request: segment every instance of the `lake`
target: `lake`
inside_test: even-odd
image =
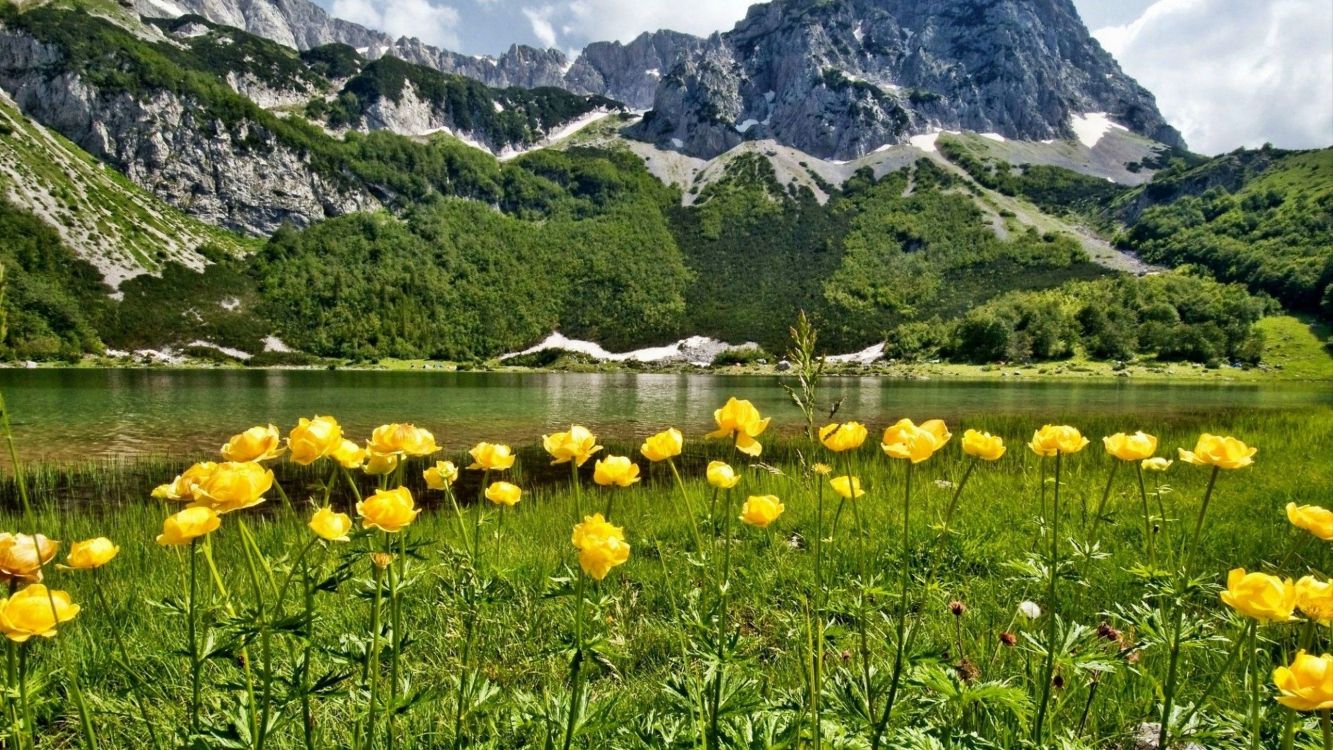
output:
[[[637,437],[671,425],[696,435],[710,428],[711,412],[731,395],[751,399],[783,429],[796,430],[801,419],[776,377],[693,374],[458,373],[395,371],[49,369],[0,371],[0,387],[9,403],[16,437],[25,460],[71,460],[94,457],[179,456],[215,451],[230,434],[254,424],[273,422],[285,431],[301,416],[332,414],[343,423],[349,436],[364,437],[375,424],[410,420],[432,429],[441,443],[456,449],[482,439],[532,443],[541,434],[577,421],[612,439]],[[878,426],[903,416],[945,418],[956,424],[988,414],[1031,415],[1035,427],[1045,420],[1077,420],[1080,415],[1124,413],[1128,430],[1158,419],[1236,409],[1327,409],[1331,391],[1321,384],[1220,385],[1189,383],[1109,381],[909,381],[864,377],[826,378],[823,393],[828,400],[843,399],[840,416]]]

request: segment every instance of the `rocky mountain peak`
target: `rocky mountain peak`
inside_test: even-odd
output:
[[[1180,135],[1163,120],[1150,93],[1129,78],[1090,35],[1069,0],[778,0],[751,7],[746,17],[701,58],[682,61],[655,92],[653,108],[634,135],[696,156],[711,157],[745,140],[771,139],[829,158],[852,158],[931,130],[963,129],[1029,140],[1071,137],[1071,118],[1089,112],[1105,112],[1129,129],[1173,146],[1183,146]]]

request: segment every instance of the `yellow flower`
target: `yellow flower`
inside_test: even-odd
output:
[[[839,476],[830,480],[829,482],[834,491],[840,496],[846,499],[851,499],[858,498],[866,494],[861,488],[859,477]]]
[[[670,459],[680,455],[683,449],[683,436],[681,432],[673,427],[646,438],[640,449],[641,454],[651,462],[658,462]]]
[[[42,577],[42,567],[53,559],[57,552],[59,543],[42,535],[15,534],[3,531],[0,535],[0,580],[19,581],[40,581]]]
[[[762,528],[766,528],[782,514],[785,508],[778,497],[771,495],[749,496],[741,508],[740,520],[747,524]]]
[[[1103,442],[1107,453],[1114,457],[1123,461],[1140,461],[1149,458],[1157,451],[1158,439],[1154,436],[1139,431],[1131,435],[1120,433],[1104,437]]]
[[[399,532],[412,523],[420,512],[415,506],[413,497],[408,487],[399,487],[392,490],[377,490],[375,494],[357,503],[356,510],[366,528],[375,528],[391,533]]]
[[[1174,463],[1172,460],[1161,457],[1145,458],[1141,463],[1141,467],[1146,471],[1165,472]]]
[[[368,452],[386,455],[393,454],[419,457],[429,455],[440,450],[435,441],[433,434],[429,431],[411,424],[394,423],[380,426],[374,429],[367,446]]]
[[[496,471],[507,470],[513,466],[515,458],[509,446],[505,445],[480,442],[469,451],[474,461],[468,468],[472,470],[481,470]]]
[[[74,569],[92,569],[100,567],[111,561],[118,553],[120,548],[104,536],[92,539],[72,543],[67,558],[67,567]]]
[[[176,477],[171,483],[158,486],[152,493],[154,498],[164,500],[195,500],[195,488],[209,477],[217,467],[217,462],[200,462],[191,466],[184,472]]]
[[[720,461],[713,461],[708,464],[706,471],[707,481],[714,487],[720,489],[730,489],[736,486],[741,478],[728,463]]]
[[[1038,455],[1048,457],[1059,454],[1068,455],[1081,451],[1089,442],[1080,432],[1077,428],[1065,425],[1045,425],[1035,432],[1029,446],[1032,451]]]
[[[860,448],[868,434],[865,426],[859,422],[852,422],[829,424],[819,430],[819,439],[826,448],[834,452],[843,452]]]
[[[330,507],[326,506],[316,510],[308,524],[309,528],[319,537],[328,541],[345,542],[349,541],[349,533],[352,527],[352,520],[347,514],[335,511]]]
[[[193,505],[165,519],[162,533],[156,537],[157,543],[164,546],[175,546],[187,544],[200,537],[210,533],[220,527],[220,517],[211,508]]]
[[[1296,607],[1309,619],[1319,622],[1327,628],[1333,621],[1333,584],[1328,581],[1320,581],[1313,576],[1307,575],[1298,580],[1296,584]]]
[[[738,400],[732,396],[725,405],[714,412],[717,429],[705,436],[710,439],[719,438],[734,438],[736,449],[754,458],[762,453],[762,446],[754,439],[764,432],[769,423],[770,418],[762,418],[756,407],[749,400]]]
[[[265,493],[271,489],[274,481],[273,472],[256,463],[250,462],[226,462],[218,465],[201,484],[196,485],[193,505],[208,507],[221,514],[251,507],[263,502]]]
[[[302,465],[308,465],[320,459],[331,455],[342,446],[342,429],[334,417],[317,416],[312,419],[301,418],[296,426],[290,431],[287,442],[291,455],[291,460]]]
[[[367,475],[378,476],[388,475],[397,469],[402,457],[398,454],[383,454],[367,452],[365,458],[365,463],[362,469]]]
[[[585,574],[598,581],[603,580],[612,568],[626,562],[630,553],[630,545],[624,542],[624,530],[609,523],[599,513],[584,518],[583,522],[574,527],[571,538],[572,545],[579,551],[579,564]]]
[[[1319,506],[1309,505],[1298,506],[1293,502],[1289,502],[1286,507],[1286,511],[1289,521],[1295,526],[1309,532],[1324,541],[1333,541],[1333,511]]]
[[[280,433],[275,425],[270,424],[266,426],[256,426],[234,436],[222,447],[221,452],[224,459],[235,462],[262,461],[278,457],[283,451]]]
[[[65,591],[49,590],[43,584],[35,583],[24,588],[8,598],[0,601],[0,631],[11,641],[22,643],[34,636],[49,637],[56,636],[58,624],[70,621],[78,614],[80,608]]]
[[[1296,655],[1291,665],[1277,667],[1272,674],[1272,679],[1280,694],[1276,700],[1284,706],[1302,712],[1325,711],[1333,709],[1333,654],[1326,654],[1317,657],[1300,650]]]
[[[423,477],[428,487],[434,490],[446,490],[457,480],[459,472],[454,463],[450,461],[441,461],[423,471]]]
[[[572,425],[569,431],[556,433],[542,437],[543,447],[553,458],[552,465],[572,462],[580,467],[593,455],[601,450],[602,446],[596,444],[596,437],[585,427],[578,425]]]
[[[962,448],[965,454],[987,461],[995,461],[1001,458],[1007,450],[1004,444],[1003,438],[973,429],[967,429],[964,434],[962,441]]]
[[[1296,602],[1297,592],[1290,578],[1285,580],[1263,573],[1248,573],[1241,567],[1228,572],[1227,589],[1221,593],[1221,600],[1241,614],[1263,622],[1285,622],[1291,619]]]
[[[639,467],[627,457],[621,456],[609,456],[596,462],[594,472],[594,481],[597,485],[627,487],[639,481]]]
[[[881,447],[885,454],[893,458],[908,459],[914,464],[925,461],[946,444],[952,436],[943,420],[931,419],[917,426],[911,419],[902,419],[884,431]]]
[[[1257,448],[1251,448],[1241,441],[1232,437],[1223,437],[1204,433],[1199,438],[1193,451],[1178,449],[1180,459],[1190,464],[1214,466],[1223,469],[1236,469],[1248,467],[1253,463],[1253,457],[1257,452]]]
[[[521,489],[517,486],[508,482],[498,481],[493,483],[485,490],[485,497],[493,503],[506,506],[512,507],[520,501],[521,497]]]
[[[331,452],[330,457],[337,462],[344,468],[350,470],[361,468],[367,459],[367,451],[352,440],[342,439],[337,447]]]

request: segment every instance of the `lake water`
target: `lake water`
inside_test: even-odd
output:
[[[0,369],[0,386],[10,406],[15,434],[25,460],[64,460],[96,457],[176,456],[215,451],[228,435],[251,425],[272,422],[286,430],[301,416],[332,414],[343,423],[349,435],[363,437],[378,423],[410,420],[432,429],[442,444],[456,448],[484,439],[531,443],[541,434],[578,420],[608,438],[633,438],[673,425],[696,435],[710,427],[712,411],[731,395],[751,399],[785,429],[796,429],[801,418],[775,377],[684,374],[460,373],[393,371]],[[1316,384],[1221,385],[1127,382],[908,381],[855,377],[826,378],[822,393],[830,400],[843,399],[840,416],[880,424],[902,417],[942,417],[958,423],[986,414],[1031,415],[1034,421],[1065,419],[1076,423],[1079,415],[1121,413],[1144,421],[1223,410],[1328,408],[1330,389]]]

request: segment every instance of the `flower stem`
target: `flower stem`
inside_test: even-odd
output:
[[[1048,630],[1047,635],[1045,664],[1042,671],[1042,683],[1041,694],[1034,732],[1036,744],[1041,747],[1043,737],[1053,678],[1055,655],[1057,647],[1057,619],[1056,585],[1059,569],[1059,526],[1061,510],[1060,505],[1060,490],[1062,470],[1062,453],[1057,452],[1055,456],[1055,484],[1053,490],[1053,497],[1051,521],[1051,548],[1049,560],[1047,602]]]
[[[1099,502],[1096,508],[1092,522],[1091,532],[1089,535],[1090,540],[1097,541],[1097,533],[1103,518],[1104,511],[1109,499],[1113,485],[1114,478],[1121,463],[1122,462],[1114,458]]]
[[[1260,672],[1260,653],[1258,645],[1258,620],[1251,622],[1249,637],[1250,654],[1251,658],[1250,681],[1250,702],[1251,738],[1250,746],[1251,750],[1259,750],[1261,729],[1260,696],[1260,688],[1262,680]]]
[[[121,666],[130,685],[131,695],[138,709],[153,746],[156,750],[160,750],[161,743],[157,735],[155,726],[150,717],[147,704],[141,693],[140,676],[132,670],[125,641],[106,599],[103,587],[98,580],[99,570],[93,569],[93,589],[98,605],[112,623],[112,637],[119,653]]]
[[[191,670],[190,735],[197,735],[199,730],[199,716],[201,685],[200,676],[201,666],[198,652],[197,635],[197,561],[198,555],[196,538],[190,542],[189,558],[189,591],[187,603],[187,636],[189,640],[189,650]]]
[[[1147,548],[1150,567],[1156,570],[1155,545],[1155,538],[1152,529],[1148,500],[1144,481],[1142,465],[1136,463],[1136,476],[1141,498],[1144,524],[1144,542]]]
[[[715,653],[717,663],[710,700],[710,724],[707,747],[716,750],[721,747],[719,730],[721,689],[725,673],[726,651],[726,633],[729,628],[728,617],[728,602],[731,555],[731,521],[730,492],[723,494],[723,531],[721,540],[724,545],[721,570],[718,580],[718,608],[716,616]]]
[[[682,497],[689,528],[692,534],[696,548],[696,553],[703,554],[703,542],[697,525],[697,521],[690,497],[675,464],[673,459],[668,459],[667,462],[676,484]]]
[[[363,663],[362,678],[363,687],[368,688],[368,714],[365,735],[365,747],[373,747],[376,721],[379,654],[381,633],[382,570],[378,565],[374,565],[373,583],[374,587],[371,615],[371,646]]]
[[[571,689],[567,715],[565,735],[563,743],[564,750],[570,750],[580,712],[579,707],[581,702],[582,684],[582,675],[581,664],[583,660],[584,636],[584,612],[587,575],[580,575],[576,595],[576,613],[575,617],[576,649],[570,665],[571,674],[570,679]]]
[[[910,569],[911,552],[909,546],[910,522],[910,507],[913,471],[913,464],[909,461],[907,465],[904,486],[903,522],[901,544],[904,558],[901,563],[902,575],[900,585],[900,596],[896,627],[897,640],[889,690],[884,709],[872,735],[872,748],[878,748],[883,734],[890,720],[901,678],[906,641],[906,625],[911,574]]]

